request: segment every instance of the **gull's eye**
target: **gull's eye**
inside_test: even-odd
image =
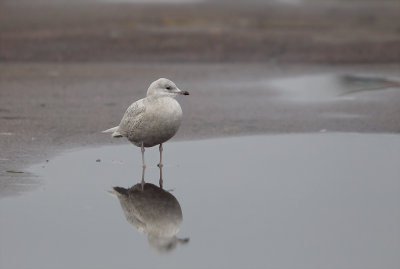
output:
[[[166,87],[167,90],[171,90],[171,87],[169,86]]]

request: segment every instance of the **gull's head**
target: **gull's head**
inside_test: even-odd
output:
[[[164,78],[161,78],[151,83],[149,87],[147,92],[147,96],[166,96],[175,97],[178,95],[188,95],[190,94],[186,91],[180,90],[175,84],[175,83],[168,79]]]

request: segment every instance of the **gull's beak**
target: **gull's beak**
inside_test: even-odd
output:
[[[178,94],[185,95],[189,95],[189,92],[187,91],[179,90]]]

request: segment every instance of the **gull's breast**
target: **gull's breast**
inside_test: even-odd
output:
[[[179,104],[175,99],[168,97],[163,97],[152,101],[147,104],[146,111],[143,119],[138,130],[136,130],[136,134],[132,142],[140,146],[141,142],[143,141],[145,147],[151,147],[162,143],[173,137],[179,129],[182,119],[182,110]]]

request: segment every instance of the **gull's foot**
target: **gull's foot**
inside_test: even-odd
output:
[[[163,180],[164,179],[160,178],[159,183],[160,188],[163,189]]]

